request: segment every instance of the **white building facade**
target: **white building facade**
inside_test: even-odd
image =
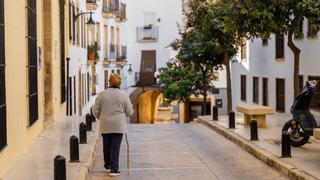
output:
[[[242,104],[256,104],[274,107],[278,113],[290,113],[290,108],[294,99],[293,77],[294,65],[294,57],[292,52],[287,45],[287,36],[276,35],[272,35],[269,39],[264,41],[260,39],[247,40],[246,45],[242,49],[241,56],[236,63],[232,63],[233,109],[236,109],[236,106]],[[319,72],[320,63],[319,59],[320,55],[320,44],[319,33],[312,33],[308,27],[308,20],[305,20],[303,24],[303,32],[304,36],[301,38],[295,38],[294,43],[301,49],[300,60],[300,76],[299,80],[300,88],[304,85],[305,81],[310,80],[320,79],[320,70]]]
[[[133,72],[129,74],[127,70],[123,73],[127,73],[125,81],[126,86],[133,86],[139,84],[154,84],[155,82],[154,73],[161,68],[166,66],[167,61],[175,56],[175,53],[168,47],[170,43],[179,37],[178,24],[182,25],[182,0],[136,0],[132,1],[127,1],[127,15],[130,17],[127,22],[127,33],[128,55],[128,64],[131,64]]]

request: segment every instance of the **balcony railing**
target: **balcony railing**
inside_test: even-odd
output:
[[[151,24],[150,25],[142,27],[137,27],[137,41],[140,42],[156,42],[158,41],[159,31],[159,27],[155,26]]]
[[[96,10],[98,6],[97,1],[99,0],[86,0],[86,6],[87,10]]]
[[[117,20],[120,21],[126,21],[127,20],[126,13],[126,4],[121,3],[120,9],[117,14]]]
[[[111,44],[110,45],[110,49],[109,47],[110,53],[109,58],[112,59],[116,59],[116,49],[115,45]]]
[[[115,17],[119,14],[120,8],[119,0],[104,0],[103,2],[103,6],[102,10],[104,17]]]

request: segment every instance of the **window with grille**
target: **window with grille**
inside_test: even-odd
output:
[[[61,80],[61,103],[64,103],[66,100],[66,85],[65,62],[65,7],[64,0],[60,0],[60,49],[60,58],[61,68],[60,72]]]
[[[319,28],[316,23],[315,23],[313,19],[308,19],[308,38],[317,38],[317,35],[319,31]]]
[[[259,78],[257,77],[253,77],[253,102],[258,104],[259,102]]]
[[[28,37],[27,35],[28,41],[28,67],[27,65],[28,73],[28,95],[29,105],[28,103],[29,109],[29,126],[30,126],[36,122],[38,118],[38,86],[37,59],[37,14],[36,9],[37,7],[36,0],[28,0],[27,6],[28,26]]]
[[[268,46],[268,42],[269,38],[261,38],[262,40],[262,45],[264,46]]]
[[[89,96],[90,92],[90,80],[89,73],[87,73],[87,101],[89,102],[90,98],[90,94]]]
[[[279,112],[285,112],[285,79],[276,79],[276,110]]]
[[[76,26],[75,15],[76,11],[75,13],[75,7],[72,3],[72,41],[74,46],[76,42]]]
[[[268,106],[268,78],[263,78],[263,85],[262,86],[263,90],[262,88],[263,94],[263,100],[262,98],[263,102],[262,102],[264,106]]]
[[[303,39],[304,36],[303,31],[303,20],[305,19],[301,18],[303,19],[298,20],[297,27],[298,25],[298,30],[294,35],[295,39]]]
[[[282,34],[277,34],[276,37],[276,59],[280,59],[284,58],[284,35]]]
[[[69,38],[70,42],[71,42],[73,38],[72,33],[72,21],[73,23],[72,18],[73,20],[72,15],[72,5],[70,1],[69,5],[68,10],[69,8]]]
[[[241,59],[243,60],[247,59],[247,43],[245,38],[242,39],[241,52]]]
[[[241,75],[241,88],[240,86],[241,90],[241,99],[242,101],[246,101],[246,76],[245,75]]]
[[[4,0],[0,0],[0,152],[7,144],[7,138],[6,119],[6,96],[5,77],[5,41],[4,22]]]

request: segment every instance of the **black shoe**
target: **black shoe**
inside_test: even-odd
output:
[[[111,166],[109,165],[104,165],[105,168],[109,173],[111,169]]]
[[[120,175],[120,171],[116,170],[118,171],[111,170],[110,173],[111,178],[112,177],[119,176]]]

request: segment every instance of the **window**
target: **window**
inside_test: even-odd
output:
[[[241,52],[241,59],[243,60],[247,59],[247,44],[246,40],[247,42],[246,38],[244,38],[242,39]]]
[[[268,46],[268,40],[270,39],[266,38],[261,38],[262,40],[262,45],[264,46]]]
[[[104,59],[107,60],[108,58],[108,26],[106,25],[104,25]]]
[[[60,0],[60,49],[60,58],[61,68],[60,72],[61,80],[61,103],[64,103],[66,100],[66,85],[65,62],[65,13],[65,7],[64,0]]]
[[[80,21],[79,20],[75,22],[76,24],[76,45],[79,46],[80,46]],[[76,14],[74,15],[79,14],[79,9],[80,8],[76,7]]]
[[[284,35],[282,34],[277,34],[276,37],[276,59],[280,59],[284,58]]]
[[[6,96],[5,77],[5,46],[4,17],[4,0],[0,0],[0,152],[7,144],[6,115]]]
[[[253,102],[258,104],[259,102],[259,78],[257,77],[253,77]]]
[[[262,85],[263,91],[263,102],[262,102],[264,106],[268,106],[268,78],[263,78],[263,87]]]
[[[105,89],[109,88],[108,87],[108,70],[106,70],[104,71],[105,79]]]
[[[302,92],[304,87],[304,79],[303,75],[300,75],[299,78],[299,92]]]
[[[76,13],[75,15],[76,11],[75,13],[75,7],[72,3],[72,37],[73,37],[72,41],[75,46],[76,40],[76,23],[75,19]]]
[[[89,96],[90,92],[90,80],[89,73],[87,73],[87,103],[90,99],[90,94]]]
[[[28,103],[29,109],[29,124],[30,126],[37,121],[38,117],[38,85],[37,58],[37,14],[36,9],[37,6],[36,1],[38,0],[28,0],[27,6],[28,26],[28,34],[27,38],[28,42],[28,67],[27,65],[28,73],[28,95],[29,105]]]
[[[70,1],[69,6],[69,38],[70,42],[71,42],[73,38],[72,33],[72,26],[73,28],[72,24],[73,20],[72,15],[72,5]]]
[[[78,113],[77,112],[77,108],[76,110],[77,104],[76,106],[77,102],[76,100],[77,100],[76,96],[77,98],[76,84],[77,84],[76,81],[76,76],[73,76],[73,86],[74,90],[73,88],[74,94],[73,93],[74,97],[74,102],[73,100],[74,104],[74,114]]]
[[[304,36],[303,31],[303,21],[304,19],[303,18],[299,20],[297,24],[298,26],[298,30],[294,35],[295,39],[303,39]]]
[[[114,28],[115,27],[111,26],[111,44],[114,45],[114,40],[115,42],[114,37]]]
[[[241,99],[242,101],[246,101],[246,75],[241,75]]]
[[[276,110],[279,112],[285,112],[285,80],[283,79],[276,79]]]
[[[308,19],[308,37],[311,38],[317,38],[317,35],[319,31],[319,29],[313,19]]]

